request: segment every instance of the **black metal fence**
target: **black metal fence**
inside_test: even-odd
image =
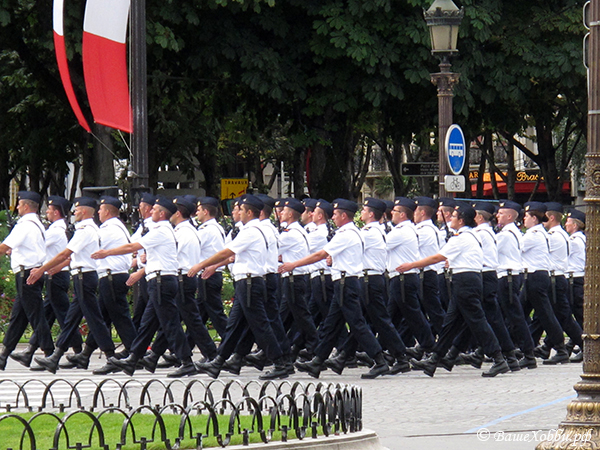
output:
[[[106,379],[100,382],[85,378],[74,383],[63,379],[56,379],[48,383],[33,380],[20,384],[10,380],[0,380],[0,407],[8,412],[0,416],[0,436],[4,435],[3,424],[16,420],[21,431],[19,450],[38,450],[33,423],[43,417],[49,418],[55,426],[52,449],[58,449],[62,439],[62,448],[75,449],[91,448],[116,449],[132,444],[143,450],[150,444],[162,443],[166,449],[178,448],[183,440],[193,440],[196,448],[201,449],[206,438],[213,437],[220,446],[225,447],[231,444],[233,436],[240,435],[244,446],[249,444],[251,434],[257,435],[264,444],[270,441],[275,431],[281,432],[281,440],[285,442],[293,434],[297,439],[360,431],[362,427],[362,389],[356,386],[328,383],[272,382],[204,380],[174,380],[167,382],[156,379],[144,382],[133,379],[123,382],[113,379]],[[119,442],[107,444],[101,418],[106,414],[117,414],[123,417]],[[68,429],[75,417],[89,421],[90,428],[85,442],[75,442]],[[142,414],[154,416],[150,434],[145,427],[143,433],[135,429],[135,418]],[[178,433],[169,435],[164,419],[166,414],[178,416],[179,422]],[[251,427],[245,429],[241,424],[242,415],[251,417]],[[226,429],[219,425],[218,416],[229,416]],[[200,426],[193,418],[199,415],[207,417]],[[28,420],[17,413],[35,413]],[[0,447],[5,448],[0,437]],[[61,418],[57,413],[65,413]]]

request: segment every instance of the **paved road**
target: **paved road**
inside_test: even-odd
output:
[[[541,366],[537,369],[507,374],[490,379],[481,377],[481,371],[466,366],[455,368],[451,374],[440,368],[435,377],[430,378],[419,372],[384,377],[374,380],[360,380],[364,368],[346,370],[341,377],[327,371],[322,373],[321,380],[325,382],[339,382],[360,385],[363,390],[363,405],[364,427],[377,431],[383,445],[391,450],[408,450],[501,449],[534,449],[540,435],[548,435],[566,416],[566,407],[575,394],[573,386],[579,379],[582,369],[581,363],[558,366]],[[92,377],[91,371],[73,370],[60,370],[55,376],[48,373],[31,372],[10,359],[6,371],[0,374],[0,379],[9,379],[22,383],[33,378],[49,382],[55,378],[64,378],[72,381]],[[153,375],[141,370],[135,373],[135,378],[143,382],[158,378],[164,378],[168,370],[159,370]],[[255,379],[260,372],[246,367],[239,378],[243,383]],[[98,367],[104,363],[104,359],[94,354],[90,368]],[[307,376],[298,373],[291,378],[300,381],[315,381]],[[130,378],[123,374],[116,374],[112,377],[124,382]],[[235,378],[226,373],[223,380]],[[0,392],[0,407],[4,400]]]

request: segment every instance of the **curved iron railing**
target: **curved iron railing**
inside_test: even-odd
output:
[[[362,430],[362,390],[358,386],[327,383],[274,382],[205,380],[151,380],[144,383],[131,378],[123,383],[114,379],[105,379],[98,383],[90,379],[81,379],[74,383],[63,379],[55,379],[48,383],[38,380],[30,380],[22,384],[9,380],[0,380],[0,407],[8,412],[0,417],[0,436],[4,424],[14,420],[22,427],[19,450],[37,450],[34,423],[45,418],[55,424],[52,449],[58,449],[62,438],[68,449],[98,448],[107,449],[133,444],[144,450],[151,443],[162,442],[167,449],[178,448],[183,439],[194,440],[198,449],[203,448],[203,439],[214,437],[219,446],[225,447],[231,443],[233,435],[241,435],[243,445],[249,445],[250,434],[257,434],[264,443],[271,441],[274,431],[280,431],[282,441],[286,442],[292,431],[298,440],[309,436],[316,438],[320,429],[322,435],[356,432]],[[119,443],[107,444],[101,418],[107,414],[120,414],[123,418]],[[75,418],[89,420],[90,427],[86,442],[75,442],[67,427]],[[135,426],[135,418],[141,414],[154,415],[150,435],[143,435]],[[166,414],[179,416],[179,425],[177,435],[169,435],[164,419]],[[251,416],[251,428],[242,428],[241,416]],[[228,416],[229,420],[225,430],[219,425],[218,416]],[[18,412],[36,412],[29,420],[22,417]],[[200,425],[193,418],[200,414],[207,419]],[[66,413],[62,418],[56,413]]]

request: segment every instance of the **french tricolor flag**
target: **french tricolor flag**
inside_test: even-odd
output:
[[[89,102],[95,122],[130,133],[132,132],[132,113],[128,85],[128,79],[126,57],[126,37],[130,0],[87,0],[84,19],[82,48],[84,76]]]
[[[79,123],[86,131],[91,132],[90,126],[84,116],[77,99],[74,91],[70,75],[66,50],[63,25],[63,20],[64,0],[54,0],[53,7],[53,30],[55,50],[60,76],[69,102],[77,118]]]

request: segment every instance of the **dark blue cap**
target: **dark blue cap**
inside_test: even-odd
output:
[[[260,210],[264,209],[264,204],[260,199],[253,195],[249,194],[246,194],[242,199],[239,204],[242,205],[246,204],[254,207]]]
[[[157,197],[154,195],[148,192],[144,192],[146,193],[143,193],[140,199],[140,203],[146,203],[150,205],[154,205],[156,202]]]
[[[355,214],[358,209],[358,207],[357,203],[349,200],[339,198],[334,200],[333,205],[332,205],[334,210],[337,209],[341,209],[349,212],[353,214]]]
[[[407,197],[396,197],[394,201],[394,205],[397,206],[402,206],[407,208],[414,212],[417,206],[414,200],[406,198]]]
[[[302,200],[302,202],[306,208],[311,208],[314,210],[318,201],[317,199],[310,198],[306,198]]]
[[[492,203],[479,201],[472,204],[472,207],[477,211],[484,211],[492,215],[495,214],[496,210],[495,206]]]
[[[317,202],[316,206],[324,211],[328,217],[329,218],[331,218],[333,214],[333,205],[327,201],[323,199],[319,199]]]
[[[110,196],[102,196],[100,199],[100,204],[107,204],[112,206],[118,209],[120,209],[122,205],[122,202],[118,199],[114,197]]]
[[[283,207],[284,205],[285,199],[279,198],[277,199],[275,199],[275,207]]]
[[[267,206],[271,208],[275,207],[276,200],[269,196],[265,194],[260,193],[255,195],[258,198]]]
[[[195,196],[190,194],[187,194],[182,196],[185,200],[192,203],[196,206],[197,205],[198,197]]]
[[[389,210],[391,211],[394,207],[394,201],[390,200],[383,200],[386,206],[386,211]],[[437,206],[436,207],[437,209]]]
[[[508,200],[502,200],[504,201],[500,201],[499,206],[498,204],[499,209],[511,209],[517,212],[519,214],[522,208],[520,204],[516,202]]]
[[[468,220],[473,221],[475,218],[476,214],[476,210],[472,207],[470,205],[464,204],[458,204],[460,205],[456,205],[454,209],[460,213],[463,217],[463,220],[468,221]]]
[[[95,209],[97,207],[97,203],[95,199],[88,197],[81,197],[74,199],[74,203],[73,203],[75,207],[82,206],[90,207]]]
[[[30,191],[19,191],[17,195],[19,200],[28,200],[39,204],[41,201],[41,197],[38,193]]]
[[[363,205],[377,210],[383,213],[386,211],[386,206],[385,202],[379,199],[368,197],[369,198],[365,198]]]
[[[285,200],[284,205],[284,206],[292,209],[301,214],[305,211],[305,207],[304,205],[301,201],[294,198],[289,198]]]
[[[419,197],[415,197],[414,201],[416,202],[417,207],[422,206],[429,207],[435,210],[439,207],[438,202],[432,198],[428,197],[421,196]]]
[[[196,198],[193,196],[176,196],[173,200],[173,204],[181,206],[186,209],[189,215],[193,215],[196,210]],[[187,197],[193,197],[191,198],[185,198]]]
[[[585,213],[579,210],[575,209],[571,209],[567,214],[567,217],[570,218],[578,220],[584,223],[585,224],[586,217]]]
[[[446,207],[455,208],[457,204],[456,205],[456,201],[452,198],[448,197],[442,197],[438,199],[438,207]]]
[[[156,200],[155,204],[157,204],[162,207],[166,209],[172,214],[176,213],[177,209],[176,205],[173,200],[161,195],[156,196]]]
[[[220,204],[219,200],[215,198],[211,197],[199,197],[197,200],[197,205],[200,205],[213,206],[218,208]]]
[[[48,199],[48,206],[52,205],[53,207],[58,208],[62,211],[63,216],[66,216],[71,207],[71,202],[65,198],[60,196],[49,196]]]
[[[234,206],[238,206],[242,204],[244,199],[248,194],[243,194],[242,196],[238,197],[234,200]]]
[[[537,212],[545,214],[547,211],[547,205],[541,202],[533,201],[525,203],[524,208],[525,212]]]
[[[562,214],[563,212],[563,205],[557,202],[547,202],[545,203],[548,212],[549,211],[553,211],[558,212]]]

